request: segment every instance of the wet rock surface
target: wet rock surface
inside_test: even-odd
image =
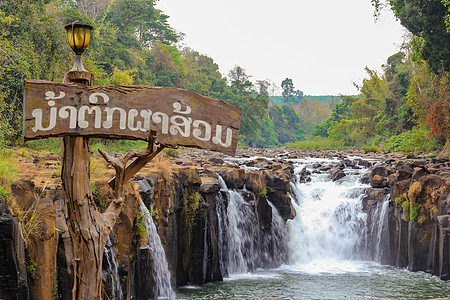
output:
[[[387,243],[381,259],[383,263],[399,267],[406,267],[412,271],[424,271],[440,277],[445,280],[449,280],[449,233],[448,220],[450,213],[448,209],[448,204],[450,189],[450,160],[446,155],[441,157],[410,159],[398,159],[392,158],[380,161],[371,171],[369,176],[371,188],[367,190],[363,200],[363,209],[371,216],[379,209],[384,201],[389,201],[388,215],[381,225],[387,230],[385,238]],[[368,228],[376,225],[368,223]]]
[[[335,182],[346,176],[346,172],[357,172],[361,168],[371,167],[371,173],[362,180],[371,185],[362,199],[363,208],[370,215],[387,199],[389,203],[386,224],[387,241],[382,262],[400,267],[407,267],[414,271],[426,271],[445,279],[450,279],[450,234],[449,230],[450,200],[450,160],[446,157],[407,159],[402,153],[365,153],[360,149],[338,150],[309,150],[280,148],[275,149],[239,149],[235,158],[218,153],[194,149],[181,149],[179,157],[168,159],[164,166],[152,162],[133,178],[144,204],[153,214],[170,267],[173,286],[221,281],[226,274],[220,268],[219,221],[217,215],[216,198],[225,196],[219,180],[223,179],[228,189],[240,192],[248,205],[256,212],[255,236],[262,236],[271,230],[273,214],[271,204],[275,207],[284,221],[295,218],[295,211],[292,207],[290,185],[293,181],[309,182],[311,174],[306,169],[294,175],[294,164],[306,158],[323,158],[334,159],[333,163],[313,164],[313,172],[328,175]],[[72,265],[73,251],[65,217],[59,179],[49,183],[42,179],[36,180],[24,174],[25,181],[17,182],[13,185],[13,194],[17,204],[24,209],[32,207],[36,199],[47,198],[43,203],[50,216],[48,221],[57,231],[43,229],[42,234],[49,246],[42,247],[43,269],[57,275],[58,293],[62,299],[70,299],[73,273]],[[138,199],[131,197],[126,206],[114,231],[114,248],[116,252],[124,297],[138,295],[137,287],[151,288],[142,268],[137,266],[141,260],[150,266],[152,263],[139,247],[136,231],[139,226]],[[2,274],[12,274],[0,278],[0,295],[4,296],[13,293],[24,295],[24,300],[29,294],[29,286],[42,283],[38,277],[33,284],[27,275],[25,261],[25,250],[18,259],[16,246],[20,248],[14,223],[15,218],[10,215],[6,203],[0,204],[0,241],[2,245]],[[112,195],[107,184],[113,170],[104,173],[104,178],[95,183],[98,206],[107,204]],[[59,158],[50,154],[48,164],[56,164]],[[262,239],[254,241],[255,247],[262,247]],[[35,157],[29,164],[42,160]]]

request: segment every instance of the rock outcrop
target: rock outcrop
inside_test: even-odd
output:
[[[378,245],[379,253],[378,259],[383,263],[399,267],[406,267],[412,271],[425,271],[448,281],[450,264],[449,257],[449,233],[448,221],[450,214],[448,203],[450,199],[450,162],[448,158],[434,158],[428,159],[389,160],[372,168],[370,175],[371,189],[367,190],[363,202],[363,207],[369,215],[368,220],[375,220],[371,217],[378,212],[385,201],[389,201],[385,220],[378,220],[379,224],[368,224],[369,227],[381,226],[383,231],[381,245]],[[373,236],[369,241],[369,248],[375,249],[370,241],[375,242]]]

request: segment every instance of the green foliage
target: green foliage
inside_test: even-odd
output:
[[[294,143],[290,144],[286,146],[292,148],[309,149],[343,149],[348,148],[343,141],[320,137],[316,137],[316,138],[308,140],[302,141],[298,141]]]
[[[368,145],[370,146],[365,146],[361,148],[363,149],[365,153],[375,153],[380,151],[379,147],[375,145]]]
[[[8,190],[16,176],[17,172],[17,168],[12,156],[13,156],[14,152],[13,150],[2,148],[0,148],[0,176],[1,198],[8,200],[7,199],[8,196],[6,191]]]
[[[409,152],[416,152],[431,151],[439,149],[441,147],[434,138],[428,136],[428,129],[420,127],[414,127],[411,131],[407,131],[401,134],[392,137],[388,139],[384,148],[387,150]]]
[[[420,213],[420,209],[418,204],[416,203],[414,203],[414,204],[410,206],[410,222],[414,225],[418,224]]]
[[[286,104],[294,104],[298,103],[302,100],[303,96],[303,92],[299,90],[295,90],[294,83],[293,85],[292,79],[288,78],[287,78],[286,79],[282,81],[281,86],[282,90],[283,102]]]
[[[153,208],[152,211],[152,216],[153,220],[159,220],[159,210],[157,208]]]
[[[35,261],[34,260],[30,258],[28,263],[26,267],[27,271],[33,279],[34,278],[35,278],[36,273],[36,269],[37,265]]]
[[[163,151],[164,153],[170,157],[174,157],[174,158],[178,157],[180,153],[180,149],[178,148],[165,148]]]
[[[301,128],[300,119],[294,110],[291,106],[284,105],[284,106],[275,105],[270,108],[269,116],[273,122],[273,126],[278,143],[282,145],[300,140],[305,139],[305,131]]]
[[[0,186],[0,202],[10,203],[9,202],[10,200],[8,191],[2,186]]]
[[[402,202],[403,198],[400,196],[395,198],[395,202],[397,206],[397,207],[401,207],[402,206]]]
[[[29,141],[25,142],[25,146],[31,149],[38,151],[45,151],[60,154],[61,148],[61,138],[49,138],[45,139],[41,139]]]
[[[110,152],[119,152],[123,153],[132,150],[141,150],[145,149],[148,145],[148,143],[144,141],[126,140],[113,140],[95,139],[91,139],[91,151],[96,152],[98,151],[98,147],[105,151]]]
[[[433,71],[437,74],[442,71],[450,71],[450,34],[448,30],[449,10],[449,0],[432,0],[428,1],[416,0],[391,0],[387,1],[375,0],[370,0],[376,9],[380,9],[382,1],[388,3],[396,16],[400,20],[401,24],[409,30],[415,36],[420,37],[423,41],[420,53],[430,66]]]
[[[182,211],[181,213],[186,223],[188,232],[191,233],[195,218],[195,215],[200,203],[200,195],[198,192],[192,193],[189,192],[187,188],[184,191],[183,204]]]
[[[136,234],[140,245],[143,246],[147,245],[148,241],[148,235],[146,227],[144,221],[145,216],[146,218],[146,214],[139,212],[139,214],[136,220],[135,226],[136,230]]]
[[[267,186],[265,186],[259,191],[258,196],[259,196],[263,198],[267,198],[268,192]]]
[[[268,198],[269,194],[271,194],[275,192],[275,190],[270,187],[266,186],[265,186],[259,191],[258,196],[259,196],[266,199]]]
[[[402,204],[403,218],[405,221],[409,221],[410,219],[410,202],[408,201],[404,201]]]

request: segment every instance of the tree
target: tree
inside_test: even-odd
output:
[[[423,38],[423,44],[422,53],[423,57],[427,62],[433,72],[437,73],[450,70],[450,34],[446,29],[445,18],[448,22],[448,9],[449,1],[445,0],[431,0],[427,1],[419,0],[391,0],[386,2],[394,12],[396,17],[400,19],[401,23],[405,27],[416,36]],[[384,2],[381,0],[371,0],[377,12],[383,7]]]
[[[167,22],[168,16],[164,14],[159,10],[155,8],[155,0],[118,0],[110,3],[107,13],[107,19],[109,20],[128,36],[137,36],[142,46],[151,46],[152,41],[159,41],[166,44],[175,43],[178,39],[173,29],[171,29]]]
[[[275,131],[275,135],[278,141],[281,145],[294,142],[298,140],[304,139],[304,132],[300,125],[300,119],[295,112],[291,106],[287,105],[279,106],[281,105],[273,105],[269,113],[270,118],[273,122],[273,127]]]
[[[64,64],[60,60],[67,57],[70,49],[62,47],[62,42],[65,41],[63,33],[58,26],[56,13],[47,13],[47,1],[40,0],[36,1],[27,0],[19,2],[11,0],[0,1],[0,106],[0,113],[2,117],[1,135],[11,143],[17,143],[22,132],[22,108],[23,80],[27,78],[44,79],[42,80],[62,79],[64,73],[63,69]]]
[[[286,104],[294,103],[298,103],[303,97],[303,92],[299,90],[295,90],[294,85],[291,78],[285,78],[287,79],[283,80],[281,84],[282,92],[283,99]]]
[[[231,86],[237,93],[250,92],[253,86],[253,85],[250,81],[250,76],[246,72],[246,70],[241,67],[237,65],[234,68],[229,71],[228,76],[230,80],[231,84]]]

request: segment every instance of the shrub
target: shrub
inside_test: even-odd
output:
[[[376,153],[374,152],[378,152],[380,151],[379,147],[375,145],[370,145],[372,146],[365,146],[362,148],[366,154],[371,152]]]
[[[40,151],[45,151],[60,154],[61,150],[61,138],[49,138],[45,139],[41,139],[29,141],[25,142],[25,146],[33,150]]]
[[[399,135],[389,138],[385,146],[385,150],[399,151],[406,152],[418,152],[438,150],[438,149],[442,148],[439,144],[436,139],[428,136],[428,131],[426,128],[414,127],[411,131],[407,131]]]
[[[410,221],[413,225],[417,224],[419,220],[420,210],[419,205],[416,203],[410,206]]]
[[[12,156],[13,156],[14,151],[13,151],[9,149],[1,149],[0,152],[0,187],[1,187],[5,190],[9,190],[9,188],[13,180],[15,179],[17,171],[17,168]]]
[[[403,218],[405,221],[409,221],[410,219],[410,202],[408,201],[404,201],[402,205],[403,213]]]
[[[182,212],[182,216],[184,216],[187,226],[187,227],[189,234],[192,230],[192,227],[194,223],[195,217],[195,215],[200,203],[200,196],[198,192],[193,193],[189,193],[187,187],[184,191],[183,206]]]
[[[170,157],[174,157],[174,158],[179,156],[180,152],[181,151],[177,148],[164,148],[163,152]]]
[[[163,153],[155,157],[153,160],[155,167],[161,170],[161,175],[166,182],[166,184],[170,184],[171,183],[173,179],[173,175],[172,166],[169,158]]]
[[[348,148],[343,141],[320,137],[316,137],[316,138],[308,140],[300,141],[290,144],[286,146],[290,148],[311,149],[343,149]]]

